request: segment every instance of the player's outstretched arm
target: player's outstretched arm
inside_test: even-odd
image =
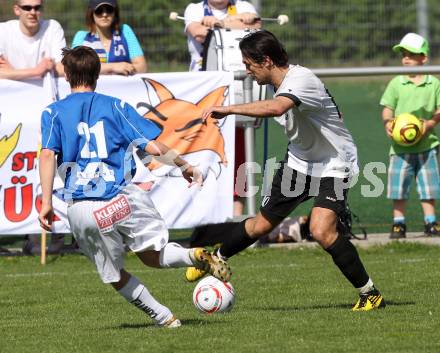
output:
[[[203,183],[203,177],[201,172],[196,168],[181,158],[179,154],[162,143],[158,141],[153,140],[149,141],[144,150],[149,154],[153,156],[160,162],[164,164],[172,166],[176,166],[182,170],[182,176],[190,183],[189,187],[195,184],[202,185]]]
[[[215,119],[221,119],[228,115],[235,114],[261,118],[281,116],[294,106],[296,104],[289,98],[281,96],[268,100],[257,101],[250,103],[226,106],[215,106],[205,109],[202,115],[202,119],[205,120],[211,117]]]
[[[42,190],[42,205],[41,210],[39,214],[39,218],[40,226],[47,231],[51,231],[52,227],[53,213],[52,198],[53,184],[55,173],[55,152],[51,150],[47,149],[42,149],[39,159],[39,169],[40,179]]]

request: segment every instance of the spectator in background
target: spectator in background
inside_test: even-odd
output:
[[[198,3],[192,3],[187,6],[184,13],[185,23],[185,30],[188,40],[188,49],[191,56],[190,71],[199,71],[202,69],[203,52],[203,44],[205,41],[209,30],[215,27],[234,29],[241,29],[250,28],[257,29],[261,28],[261,22],[255,8],[250,2],[238,0],[205,0]],[[236,181],[238,167],[245,163],[244,142],[244,131],[240,128],[236,128],[235,154],[234,177]],[[237,193],[234,193],[234,216],[242,216],[244,209],[244,199],[240,197]]]
[[[72,43],[72,47],[76,47],[82,45],[90,47],[95,50],[99,57],[101,62],[101,74],[109,74],[130,75],[147,72],[147,65],[143,51],[137,38],[130,26],[126,24],[120,24],[120,11],[116,0],[108,0],[104,1],[94,0],[90,0],[86,14],[86,24],[89,31],[78,31],[75,35]]]
[[[13,10],[18,19],[8,21],[0,24],[0,79],[23,80],[42,77],[50,71],[58,75],[63,75],[63,67],[61,63],[62,55],[62,50],[66,45],[63,29],[58,22],[52,19],[48,20],[42,20],[43,0],[15,0]],[[23,253],[29,255],[38,254],[41,250],[39,234],[31,234],[26,236],[23,246]],[[55,254],[60,252],[64,244],[64,236],[60,234],[52,234],[51,241],[47,253]]]
[[[43,4],[43,0],[16,0],[13,6],[13,10],[18,19],[0,23],[0,78],[15,80],[25,80],[31,78],[40,77],[44,76],[47,72],[54,72],[61,76],[63,72],[61,62],[61,51],[66,45],[63,29],[57,21],[51,19],[47,20],[42,20]]]
[[[440,143],[434,129],[440,121],[440,81],[432,75],[398,75],[390,81],[381,99],[380,103],[383,107],[382,117],[387,135],[391,138],[390,161],[388,172],[388,198],[393,200],[393,225],[390,235],[391,239],[406,238],[405,207],[412,181],[415,177],[424,215],[425,227],[425,236],[440,236],[440,227],[436,219],[435,208],[435,199],[440,198],[440,180],[438,162],[438,147]],[[402,146],[395,143],[392,139],[392,129],[394,117],[402,113],[410,113],[423,120],[424,130],[421,140],[414,145],[408,146]],[[423,65],[428,61],[429,47],[428,42],[420,35],[413,33],[409,33],[404,36],[399,44],[394,46],[393,50],[401,54],[402,66],[416,66]]]
[[[239,29],[252,28],[257,29],[261,27],[261,22],[255,8],[250,2],[238,0],[205,0],[198,3],[192,3],[187,6],[184,13],[185,23],[185,30],[188,40],[188,48],[191,58],[190,71],[200,71],[202,67],[203,52],[203,45],[209,30],[215,27],[234,29]]]

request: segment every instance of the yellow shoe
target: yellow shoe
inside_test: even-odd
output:
[[[354,311],[367,311],[375,309],[385,308],[386,304],[384,299],[383,297],[377,289],[373,289],[373,290],[365,294],[360,294],[360,297],[358,301],[352,309]]]
[[[232,273],[227,262],[205,249],[203,248],[195,248],[190,250],[190,256],[196,268],[205,272],[209,273],[216,278],[222,281],[227,282],[229,281]]]
[[[195,267],[189,267],[186,269],[185,276],[186,280],[189,282],[194,282],[200,279],[205,276],[207,272],[201,269],[199,269]]]

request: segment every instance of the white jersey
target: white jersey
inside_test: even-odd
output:
[[[201,54],[203,49],[203,45],[195,40],[191,35],[187,33],[187,27],[193,22],[197,22],[201,23],[204,16],[204,12],[203,1],[198,3],[192,3],[187,6],[184,13],[185,25],[185,32],[187,36],[188,48],[191,58],[190,71],[200,71],[203,59]],[[238,0],[235,5],[237,13],[253,13],[257,14],[255,7],[250,2]],[[227,17],[227,8],[219,10],[211,8],[212,13],[215,18],[222,20]]]
[[[11,20],[6,22],[0,23],[0,55],[3,55],[15,69],[35,68],[44,57],[51,58],[57,63],[61,61],[62,57],[62,49],[66,47],[66,43],[63,30],[60,24],[54,20],[45,20],[41,21],[39,31],[32,37],[26,35],[19,29],[19,20]]]
[[[357,150],[350,133],[346,127],[336,104],[320,79],[310,70],[298,65],[291,65],[279,88],[275,91],[275,96],[282,96],[290,98],[296,105],[282,116],[274,119],[283,126],[289,140],[288,151],[288,166],[304,174],[316,177],[328,177],[345,178],[350,177],[358,173],[357,156]]]

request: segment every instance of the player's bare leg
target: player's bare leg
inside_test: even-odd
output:
[[[336,226],[338,218],[336,213],[329,209],[318,207],[314,207],[311,214],[310,231],[314,239],[331,255],[333,260],[336,265],[353,286],[359,290],[360,298],[353,308],[354,311],[367,311],[373,309],[385,307],[385,302],[381,294],[375,287],[371,279],[367,273],[356,249],[350,241],[345,237],[337,233]]]
[[[183,267],[194,267],[205,272],[209,273],[221,281],[229,281],[231,276],[231,271],[226,261],[220,258],[203,248],[195,248],[189,249],[181,247],[178,243],[169,243],[159,251],[147,251],[136,253],[143,263],[149,266],[159,268],[165,268],[170,267],[174,268]]]
[[[325,249],[331,246],[335,242],[338,237],[338,234],[336,229],[337,221],[337,216],[335,212],[329,209],[317,207],[314,207],[311,213],[310,226],[310,231],[314,239]]]

